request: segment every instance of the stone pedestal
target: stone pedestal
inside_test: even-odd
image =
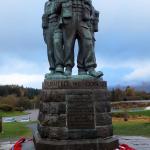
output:
[[[113,134],[112,121],[110,113],[110,103],[108,98],[107,83],[103,81],[95,79],[77,80],[69,80],[66,79],[62,80],[45,80],[43,84],[41,95],[40,108],[38,128],[37,132],[34,136],[34,140],[35,146],[37,150],[42,150],[46,149],[55,150],[112,150],[118,146],[118,140],[113,138]]]

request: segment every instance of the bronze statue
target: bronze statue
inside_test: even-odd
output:
[[[95,43],[94,34],[99,29],[95,29],[98,25],[98,12],[93,8],[91,0],[49,0],[45,6],[45,12],[43,16],[43,26],[44,38],[46,42],[48,49],[48,56],[50,67],[51,74],[60,72],[59,73],[63,74],[64,67],[66,68],[64,74],[66,76],[72,76],[72,69],[74,66],[74,51],[75,41],[78,40],[79,50],[77,59],[78,75],[89,75],[98,78],[104,74],[101,72],[96,72],[95,69],[97,65],[95,56],[94,47]],[[45,25],[47,25],[46,27],[45,29]]]

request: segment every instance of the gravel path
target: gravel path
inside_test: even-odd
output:
[[[19,122],[20,121],[22,117],[29,117],[30,119],[30,121],[37,121],[38,116],[39,112],[39,110],[37,109],[33,110],[30,110],[24,111],[28,113],[27,115],[14,116],[12,117],[16,119],[15,120]],[[3,120],[6,120],[4,119],[9,117],[3,117]]]

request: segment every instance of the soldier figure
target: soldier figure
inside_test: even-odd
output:
[[[91,33],[92,37],[93,45],[93,51],[95,48],[95,40],[96,42],[95,37],[95,32],[98,32],[99,14],[99,11],[95,10],[95,9],[92,5],[92,11],[90,23],[91,23],[90,28]],[[87,69],[84,63],[84,57],[82,49],[82,45],[80,45],[84,43],[79,43],[79,50],[77,60],[78,67],[79,69],[78,74],[81,75],[86,75],[87,73]],[[94,59],[94,60],[96,59],[95,56],[95,52],[93,53]],[[101,77],[103,74],[102,72],[98,72],[101,73]]]
[[[72,73],[72,69],[74,66],[74,49],[75,41],[77,38],[80,48],[80,52],[83,58],[82,60],[78,61],[78,64],[79,74],[85,69],[88,71],[89,75],[96,77],[100,77],[102,75],[101,72],[96,72],[95,69],[97,65],[96,64],[95,55],[93,45],[93,41],[90,26],[91,28],[91,24],[90,22],[92,11],[92,7],[91,0],[70,0],[66,1],[64,0],[64,2],[62,2],[62,11],[61,9],[62,18],[63,26],[62,24],[63,35],[65,54],[65,64],[66,68],[65,73],[67,75],[71,75]],[[80,67],[80,61],[83,61],[81,62],[82,66],[84,63],[85,67],[83,69],[81,65]],[[78,56],[79,59],[78,60],[81,58],[79,57]]]
[[[98,24],[98,14],[95,10],[92,5],[91,0],[48,0],[45,4],[44,14],[42,18],[42,25],[43,29],[44,39],[47,45],[48,58],[50,66],[50,74],[59,73],[64,74],[64,66],[66,67],[65,74],[66,76],[70,76],[72,73],[72,69],[74,66],[74,49],[76,38],[78,41],[79,47],[79,51],[77,60],[78,72],[79,75],[88,74],[94,77],[101,77],[104,73],[95,71],[96,66],[96,62],[94,49],[95,41],[94,36],[94,32],[97,32],[95,28]],[[94,21],[97,20],[97,22]]]
[[[49,0],[45,3],[44,14],[42,18],[42,24],[43,30],[44,40],[47,45],[47,49],[48,57],[50,68],[50,73],[51,75],[55,73],[56,72],[58,72],[62,74],[64,71],[64,54],[63,49],[62,36],[62,32],[60,28],[59,27],[60,15],[57,6],[57,0]]]

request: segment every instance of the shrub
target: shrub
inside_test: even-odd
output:
[[[20,111],[20,112],[24,111],[24,108],[22,107],[15,107],[14,110],[16,111]]]
[[[17,107],[23,107],[26,111],[26,109],[30,109],[31,107],[31,101],[25,98],[21,98],[18,100]]]
[[[0,110],[5,111],[12,111],[13,109],[13,107],[9,105],[5,104],[1,104],[0,106]]]
[[[0,104],[0,105],[4,104],[14,107],[16,107],[17,101],[17,99],[15,95],[9,95],[5,97],[1,97]]]

